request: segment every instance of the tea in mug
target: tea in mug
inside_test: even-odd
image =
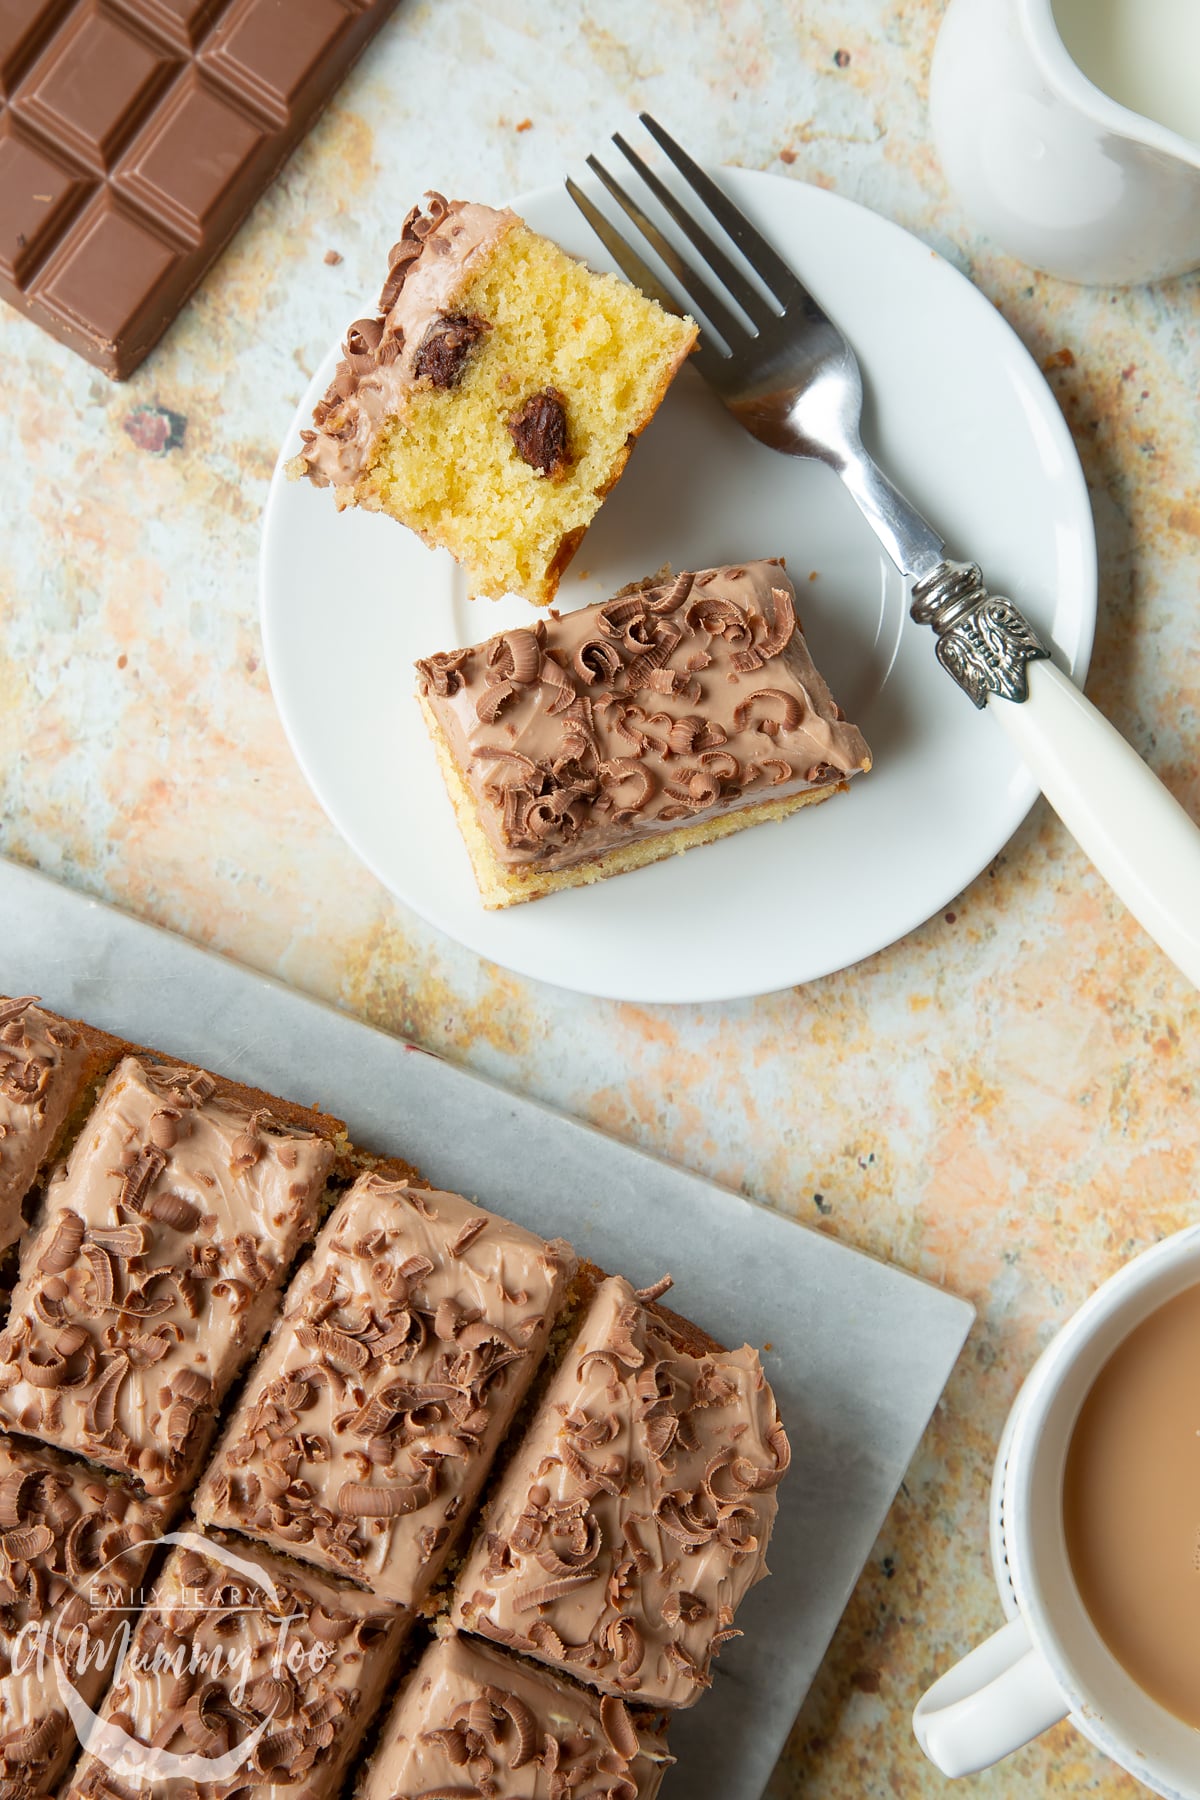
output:
[[[1151,1697],[1185,1723],[1200,1728],[1200,1284],[1184,1291],[1143,1320],[1115,1350],[1085,1399],[1069,1445],[1063,1496],[1065,1534],[1072,1569],[1085,1609],[1115,1658]]]

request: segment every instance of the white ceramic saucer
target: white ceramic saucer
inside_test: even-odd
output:
[[[317,797],[353,849],[400,900],[478,954],[519,973],[595,995],[642,1002],[723,1001],[809,981],[881,950],[940,909],[989,863],[1027,812],[1037,789],[994,723],[976,710],[935,662],[931,634],[908,621],[904,589],[833,473],[765,450],[736,426],[691,370],[681,374],[567,573],[558,601],[564,608],[597,600],[669,562],[675,569],[785,555],[814,657],[873,750],[875,769],[830,802],[633,874],[494,914],[484,911],[413,695],[414,658],[479,639],[533,614],[521,601],[471,602],[457,567],[385,516],[335,511],[331,495],[282,473],[338,358],[333,345],[297,409],[269,490],[261,559],[262,622],[270,681],[293,750]],[[1009,593],[1051,639],[1062,663],[1083,681],[1095,622],[1095,548],[1089,500],[1069,432],[1040,371],[992,305],[936,253],[896,226],[823,190],[764,174],[725,170],[720,179],[849,334],[869,393],[864,437],[886,469],[945,535],[951,553],[980,562],[994,592]],[[530,225],[597,266],[612,266],[560,187],[512,203]]]

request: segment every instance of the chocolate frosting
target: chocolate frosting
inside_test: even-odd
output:
[[[652,1704],[688,1707],[710,1683],[710,1661],[734,1629],[735,1611],[749,1588],[766,1572],[765,1554],[777,1507],[776,1487],[789,1463],[788,1442],[755,1350],[692,1355],[620,1277],[604,1281],[489,1508],[456,1590],[455,1623],[566,1671],[610,1694]]]
[[[79,1096],[88,1054],[81,1036],[68,1023],[43,1010],[32,997],[0,1000],[0,1252],[17,1239],[22,1229],[21,1202],[33,1184]]]
[[[780,561],[760,561],[652,581],[600,604],[498,634],[480,645],[438,654],[418,662],[419,686],[475,799],[480,824],[496,857],[505,865],[555,869],[586,861],[611,848],[767,800],[783,799],[870,768],[870,754],[860,732],[846,721],[812,661],[795,614],[795,593]]]
[[[168,1800],[227,1800],[336,1800],[343,1776],[382,1697],[411,1623],[410,1616],[347,1586],[284,1562],[265,1551],[238,1545],[237,1554],[271,1579],[276,1595],[225,1562],[188,1545],[173,1549],[134,1633],[128,1660],[102,1709],[101,1719],[139,1742],[175,1754],[220,1759],[257,1731],[255,1747],[233,1776],[219,1781],[129,1781],[111,1772],[97,1756],[85,1755],[63,1800],[145,1800],[150,1793]]]
[[[121,1624],[141,1602],[140,1582],[166,1519],[163,1505],[135,1496],[131,1489],[47,1448],[30,1446],[0,1435],[0,1694],[0,1792],[6,1800],[30,1800],[53,1791],[79,1747],[64,1707],[52,1659],[55,1651],[86,1703],[94,1707],[110,1680],[119,1646],[112,1643]]]
[[[41,1227],[23,1245],[20,1278],[0,1345],[0,1417],[21,1431],[83,1452],[104,1466],[138,1475],[150,1493],[171,1494],[188,1484],[207,1446],[216,1412],[232,1381],[257,1348],[275,1309],[279,1289],[296,1251],[315,1230],[318,1203],[334,1152],[323,1139],[217,1097],[212,1077],[202,1071],[151,1064],[129,1055],[114,1070],[68,1159],[49,1184]]]
[[[413,1797],[455,1796],[460,1800],[654,1800],[669,1762],[660,1715],[633,1717],[620,1699],[601,1700],[479,1642],[455,1636],[431,1645],[413,1672],[382,1732],[357,1800],[409,1800]]]
[[[265,1539],[290,1553],[362,1580],[378,1594],[417,1605],[438,1577],[541,1357],[576,1258],[562,1241],[549,1243],[459,1197],[366,1174],[358,1180],[329,1217],[313,1255],[289,1289],[284,1311],[196,1499],[197,1516]]]
[[[406,217],[400,238],[390,252],[388,277],[380,297],[378,316],[357,321],[349,330],[332,383],[313,413],[314,429],[302,432],[303,449],[290,467],[293,473],[307,475],[315,484],[347,491],[341,503],[350,504],[354,486],[371,468],[380,438],[389,422],[402,415],[410,395],[423,386],[452,384],[438,373],[449,369],[439,340],[445,335],[446,315],[454,315],[455,350],[470,351],[462,338],[475,322],[455,316],[455,298],[472,278],[480,254],[490,251],[519,220],[513,212],[428,194],[425,210],[415,206]]]

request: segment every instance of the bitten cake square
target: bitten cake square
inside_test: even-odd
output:
[[[485,906],[500,908],[637,868],[756,823],[778,819],[845,789],[849,776],[871,768],[870,752],[858,729],[847,721],[814,665],[795,614],[795,592],[780,561],[761,561],[653,580],[597,605],[500,633],[481,645],[437,654],[418,663],[420,700]]]
[[[410,1800],[414,1796],[488,1795],[491,1800],[550,1800],[551,1796],[622,1800],[654,1800],[669,1762],[661,1714],[634,1718],[619,1697],[598,1698],[474,1640],[456,1636],[432,1644],[417,1665],[385,1724],[356,1800]]]
[[[17,1240],[23,1228],[22,1203],[43,1169],[52,1161],[64,1133],[89,1084],[99,1072],[105,1047],[111,1042],[102,1034],[62,1019],[40,1007],[32,996],[0,1000],[0,1253]]]
[[[64,1685],[55,1670],[56,1657],[66,1681],[87,1707],[95,1707],[114,1674],[130,1620],[141,1604],[141,1580],[166,1521],[166,1507],[137,1495],[117,1477],[106,1476],[55,1451],[0,1435],[0,1650],[5,1675],[0,1681],[0,1792],[6,1800],[36,1800],[53,1793],[79,1749],[76,1725],[64,1703]]]
[[[417,1188],[372,1172],[361,1176],[328,1218],[314,1251],[287,1294],[284,1312],[243,1395],[196,1499],[197,1517],[268,1541],[291,1554],[358,1579],[383,1596],[417,1606],[439,1577],[538,1365],[576,1265],[568,1245],[543,1240],[454,1194]]]
[[[383,1701],[411,1622],[411,1615],[314,1571],[302,1570],[264,1550],[189,1533],[163,1567],[133,1636],[129,1655],[112,1688],[63,1800],[186,1800],[335,1800],[371,1720]]]
[[[766,1572],[765,1554],[777,1508],[776,1487],[788,1465],[790,1449],[756,1350],[720,1351],[682,1320],[676,1324],[646,1307],[624,1278],[603,1282],[490,1503],[456,1588],[453,1622],[573,1675],[607,1693],[650,1705],[689,1706],[710,1683],[710,1660],[734,1630],[735,1613],[744,1595]]]
[[[359,320],[348,333],[343,359],[288,472],[334,488],[339,509],[354,504],[390,514],[462,563],[473,594],[490,598],[513,592],[540,606],[551,602],[565,567],[697,337],[695,324],[674,317],[613,274],[596,274],[525,225],[513,212],[430,194],[425,212],[413,208],[393,249],[377,318]]]
[[[68,1157],[47,1188],[40,1228],[22,1244],[19,1280],[0,1342],[0,1419],[20,1431],[82,1453],[103,1466],[136,1475],[151,1494],[172,1495],[190,1484],[210,1443],[217,1411],[233,1380],[254,1354],[272,1318],[288,1268],[301,1245],[312,1237],[335,1146],[326,1138],[287,1120],[286,1104],[268,1099],[248,1111],[205,1072],[127,1057],[115,1067]]]

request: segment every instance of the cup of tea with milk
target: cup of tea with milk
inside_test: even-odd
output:
[[[951,0],[937,42],[930,77],[931,122],[944,173],[973,219],[997,244],[1036,268],[1078,282],[1118,286],[1163,279],[1200,267],[1200,0]]]
[[[1002,1439],[992,1494],[992,1560],[1007,1623],[935,1682],[916,1707],[913,1726],[922,1748],[945,1774],[959,1776],[986,1768],[1064,1717],[1149,1788],[1171,1800],[1200,1800],[1200,1225],[1165,1240],[1124,1267],[1092,1296],[1046,1349],[1020,1392]]]

